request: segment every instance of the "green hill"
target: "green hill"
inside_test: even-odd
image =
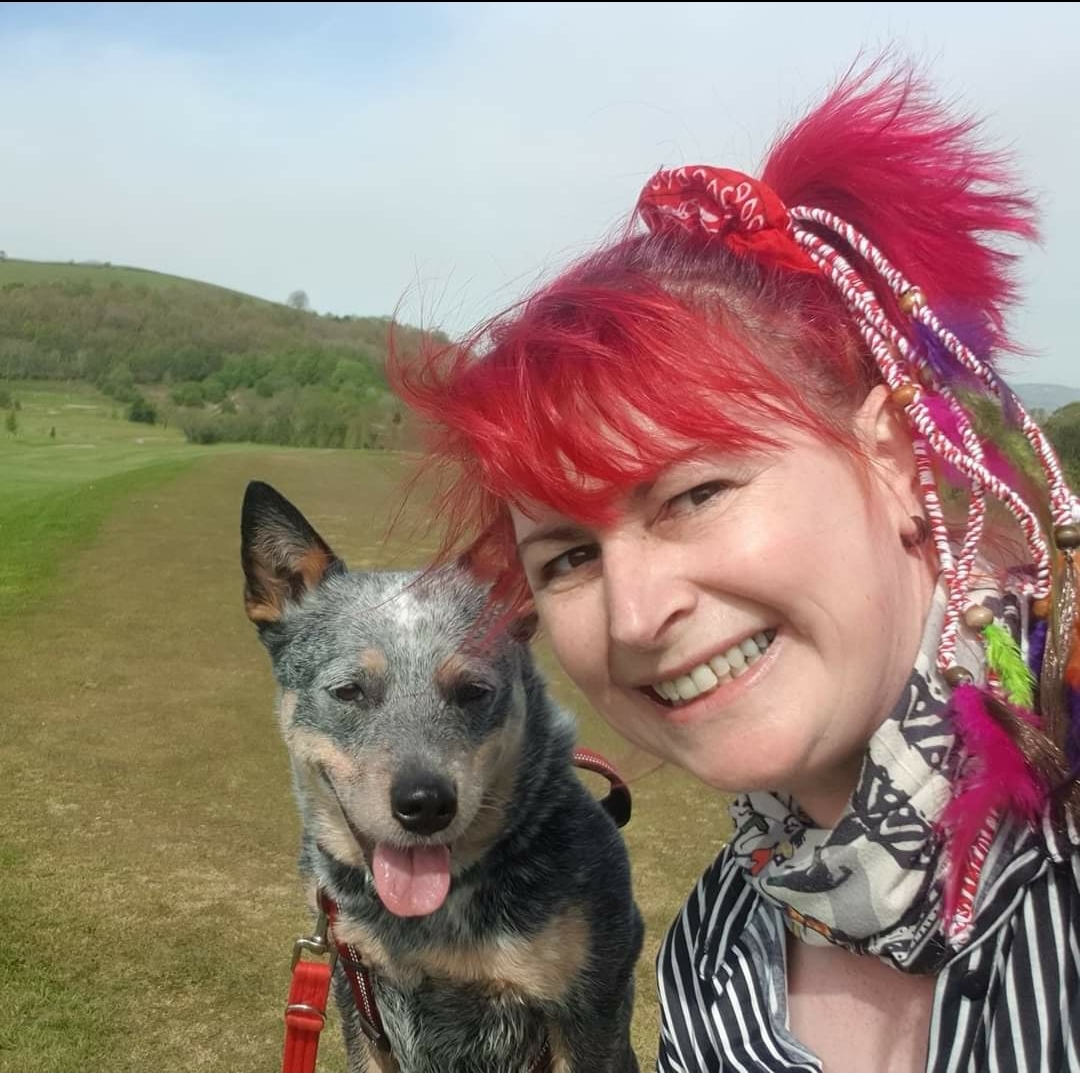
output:
[[[0,286],[12,282],[25,284],[50,283],[87,283],[95,287],[109,286],[114,283],[129,285],[143,284],[156,289],[184,286],[217,290],[227,293],[240,293],[206,283],[145,269],[113,265],[108,262],[47,262],[0,258]]]
[[[89,381],[135,411],[139,419],[174,418],[193,441],[210,442],[222,439],[318,446],[390,446],[401,440],[404,416],[388,392],[383,371],[392,330],[394,345],[410,350],[420,341],[419,331],[386,318],[321,315],[204,283],[135,268],[98,264],[72,264],[1,260],[0,265],[0,380]]]

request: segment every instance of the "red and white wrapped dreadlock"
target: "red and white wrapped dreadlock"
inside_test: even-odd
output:
[[[783,271],[818,273],[831,283],[852,318],[896,404],[910,419],[919,487],[947,591],[947,607],[936,659],[938,671],[953,689],[952,715],[969,760],[940,821],[949,838],[943,908],[949,940],[962,942],[972,927],[974,899],[987,853],[1002,817],[1009,812],[1028,823],[1037,823],[1044,801],[1080,820],[1080,799],[1073,764],[1080,721],[1077,686],[1077,585],[1073,556],[1080,543],[1080,513],[1054,450],[1043,432],[989,365],[942,323],[919,290],[871,241],[835,213],[803,205],[788,209],[766,184],[728,169],[697,166],[661,171],[645,186],[637,210],[652,233],[672,231],[693,239],[715,240]],[[1019,524],[1029,551],[1034,574],[1024,585],[1036,618],[1051,616],[1037,684],[1018,646],[991,652],[995,638],[1003,636],[987,610],[972,603],[976,564],[985,529],[988,495],[1000,501]],[[1050,532],[1046,532],[1037,511],[994,463],[955,389],[956,382],[971,383],[1008,411],[1011,423],[1021,429],[1046,475]],[[970,497],[964,534],[954,552],[938,492],[934,458],[940,468],[959,474],[967,483]],[[976,689],[972,670],[955,664],[960,623],[981,631],[987,651],[987,691]],[[895,300],[892,314],[860,270],[875,275]]]
[[[833,285],[852,317],[896,403],[910,416],[922,498],[949,594],[948,608],[937,658],[938,666],[953,686],[971,678],[953,664],[959,627],[969,600],[985,520],[988,494],[999,500],[1016,519],[1024,535],[1035,568],[1029,595],[1046,602],[1053,588],[1053,552],[1034,508],[988,464],[986,451],[963,404],[918,343],[911,325],[920,324],[952,358],[1001,404],[1008,405],[1046,474],[1055,545],[1067,553],[1080,544],[1077,501],[1067,485],[1059,460],[1044,433],[988,365],[942,323],[919,290],[866,237],[830,211],[801,206],[788,209],[767,185],[739,172],[705,165],[658,171],[639,198],[638,213],[653,233],[671,230],[721,239],[731,248],[787,270],[820,272]],[[970,499],[965,537],[954,555],[941,505],[932,460],[935,456],[969,481]],[[837,236],[878,274],[912,324],[894,324],[875,291],[827,236]],[[953,436],[942,426],[947,420],[956,428]]]

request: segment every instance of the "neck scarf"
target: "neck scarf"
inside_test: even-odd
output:
[[[832,944],[882,958],[905,972],[936,972],[952,952],[943,935],[940,878],[945,859],[937,823],[952,794],[952,785],[960,763],[947,713],[949,692],[933,664],[945,610],[945,590],[937,587],[914,667],[897,703],[870,740],[855,789],[842,816],[831,830],[818,827],[790,796],[758,791],[737,797],[731,808],[735,829],[731,850],[759,895],[781,908],[786,925],[797,937],[816,945]],[[1019,601],[987,591],[979,594],[982,603],[1020,635]],[[974,637],[961,638],[956,661],[971,669],[982,668],[980,647]],[[977,685],[986,680],[983,668],[976,675]]]

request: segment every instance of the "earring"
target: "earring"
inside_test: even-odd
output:
[[[905,548],[912,549],[923,545],[930,536],[930,528],[926,518],[920,515],[912,515],[911,520],[915,530],[913,534],[901,534],[901,543]]]

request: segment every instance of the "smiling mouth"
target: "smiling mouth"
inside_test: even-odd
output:
[[[710,693],[746,673],[755,662],[766,652],[776,636],[777,630],[770,628],[753,635],[677,677],[652,684],[642,690],[655,701],[669,707],[679,707]]]

